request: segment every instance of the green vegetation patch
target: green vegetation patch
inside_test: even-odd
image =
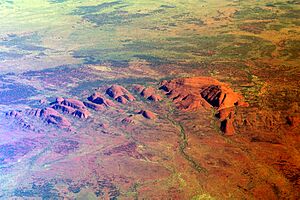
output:
[[[89,49],[77,51],[73,53],[74,57],[83,59],[86,64],[96,64],[111,63],[115,66],[123,67],[127,65],[129,61],[140,59],[148,61],[154,65],[171,64],[184,64],[188,63],[190,64],[221,59],[239,59],[243,60],[248,59],[252,59],[264,57],[270,57],[272,52],[275,50],[275,46],[270,42],[261,38],[252,36],[243,36],[228,34],[224,34],[220,35],[208,36],[197,35],[183,36],[163,38],[150,41],[146,40],[131,40],[124,43],[123,47],[107,49]]]
[[[291,60],[298,59],[300,55],[300,40],[287,40],[284,45],[284,49],[280,51],[280,55],[284,57],[286,57],[286,59]]]
[[[258,34],[265,30],[267,26],[267,23],[261,22],[255,22],[251,23],[244,23],[239,25],[239,27],[242,31],[246,31],[251,33]]]
[[[6,105],[10,105],[18,103],[20,103],[25,100],[29,98],[38,94],[38,92],[35,88],[31,86],[13,82],[9,80],[3,79],[0,78],[0,104]]]
[[[277,15],[276,12],[275,12],[270,9],[265,9],[261,7],[256,7],[252,8],[248,8],[242,9],[241,10],[236,12],[235,15],[235,16],[237,19],[250,20],[263,20],[272,19],[276,19]]]
[[[50,199],[54,200],[62,198],[58,195],[58,194],[52,183],[48,183],[40,184],[33,183],[31,188],[19,188],[14,191],[14,196],[25,198],[35,197],[36,198],[38,197],[46,200],[47,199],[51,200]]]
[[[93,89],[98,88],[102,86],[109,86],[113,84],[119,84],[124,86],[128,85],[137,84],[143,84],[151,82],[156,82],[157,80],[149,78],[121,78],[123,79],[105,80],[87,81],[81,83],[77,86],[73,88],[69,91],[70,94],[74,96],[77,96],[84,92],[88,90],[92,91]]]
[[[92,6],[81,6],[77,8],[77,9],[72,12],[73,15],[86,15],[96,13],[108,8],[114,7],[114,6],[122,4],[122,1],[115,1],[111,2],[105,2],[98,5]]]

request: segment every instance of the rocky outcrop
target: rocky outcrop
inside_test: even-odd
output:
[[[105,106],[102,104],[98,105],[100,104],[96,104],[91,102],[86,102],[85,100],[84,104],[86,107],[96,111],[100,111],[105,109]]]
[[[87,109],[87,108],[83,102],[75,99],[65,99],[61,97],[58,97],[55,102],[51,103],[53,109],[57,110],[61,110],[62,112],[70,114],[76,117],[83,118],[87,119],[90,115],[90,113]]]
[[[241,130],[247,130],[251,129],[253,131],[260,130],[264,130],[265,134],[270,131],[275,132],[273,131],[278,131],[283,125],[287,125],[286,117],[287,117],[286,113],[277,111],[273,111],[265,109],[259,108],[252,108],[248,110],[250,111],[248,112],[242,112],[238,114],[235,118],[235,121]]]
[[[223,83],[211,78],[207,77],[193,77],[189,78],[181,78],[168,81],[162,81],[160,89],[165,91],[166,95],[174,102],[177,108],[183,110],[188,111],[192,111],[205,108],[205,109],[212,108],[217,110],[217,116],[220,122],[220,128],[222,132],[227,135],[231,135],[234,134],[234,128],[233,124],[234,118],[234,108],[237,106],[247,106],[247,104],[242,101],[242,96],[231,89],[227,84]]]
[[[109,124],[107,123],[103,123],[99,124],[100,127],[104,129],[108,129],[109,128]]]
[[[221,110],[220,109],[216,115],[220,122],[220,130],[225,134],[223,135],[231,136],[229,135],[234,135],[235,131],[233,123],[234,121],[234,114],[235,116],[234,108],[233,107],[229,108],[225,108]]]
[[[286,117],[286,121],[288,125],[294,128],[295,127],[299,127],[300,125],[300,113],[296,113],[298,114],[293,114]]]
[[[12,111],[6,112],[6,117],[13,118],[15,121],[16,119],[17,124],[21,127],[26,129],[33,130],[35,129],[33,125],[33,124],[27,122],[24,118],[22,111],[18,111],[14,110]]]
[[[77,110],[73,108],[62,104],[55,104],[51,107],[56,110],[60,110],[64,113],[71,114],[75,112]]]
[[[141,112],[140,110],[138,114],[141,114],[144,118],[149,119],[153,119],[151,120],[156,119],[157,115],[156,117],[156,114],[151,111],[147,110],[141,110]]]
[[[112,101],[108,99],[103,95],[98,92],[96,92],[87,98],[88,101],[83,102],[85,106],[96,111],[104,110],[104,109],[108,107],[115,106],[115,105]]]
[[[58,97],[55,102],[51,103],[49,107],[41,109],[32,109],[21,111],[11,111],[6,113],[6,116],[15,118],[16,119],[24,125],[21,126],[31,126],[33,125],[27,124],[25,119],[34,117],[42,120],[46,123],[49,124],[53,124],[59,127],[60,128],[69,128],[71,125],[67,118],[65,118],[60,112],[56,111],[61,109],[62,113],[70,114],[76,117],[83,118],[87,118],[90,116],[90,112],[87,109],[83,102],[80,101],[75,99],[65,99],[61,97]]]
[[[106,90],[106,94],[108,95],[117,101],[123,104],[126,104],[127,102],[134,101],[135,99],[135,97],[127,90],[123,87],[118,85],[113,85]]]
[[[126,104],[129,100],[124,96],[120,96],[115,99],[116,100],[121,103],[124,104]]]
[[[7,116],[15,118],[20,118],[21,117],[21,113],[22,112],[18,111],[13,110],[15,111],[10,111],[6,113],[6,117]]]
[[[137,92],[142,96],[147,99],[153,101],[161,101],[162,99],[162,97],[160,95],[156,94],[156,89],[152,87],[150,87],[146,88],[140,85],[135,85],[133,89]]]
[[[214,79],[206,77],[194,77],[190,78],[181,78],[168,81],[162,81],[160,89],[166,92],[168,97],[172,99],[178,108],[182,110],[192,110],[199,109],[203,107],[214,107],[218,110],[230,107],[234,107],[235,105],[242,104],[242,96],[235,92],[226,84],[220,82]]]
[[[71,126],[71,123],[61,114],[52,108],[46,108],[42,109],[32,109],[25,112],[27,116],[33,116],[43,120],[44,121],[49,124],[53,124],[56,125],[61,128],[67,128]]]
[[[162,97],[161,96],[157,94],[154,94],[147,98],[148,100],[157,102],[158,101],[162,101]]]
[[[152,87],[147,87],[149,88],[144,88],[140,94],[141,94],[141,96],[145,97],[143,98],[148,98],[149,97],[155,93],[155,89]]]
[[[224,84],[220,85],[211,85],[206,87],[201,90],[201,96],[211,105],[219,110],[225,109],[227,108],[231,108],[235,106],[248,106],[248,104],[242,101],[241,102],[242,97],[240,94],[236,93],[230,88],[227,85]]]
[[[97,92],[93,93],[91,96],[90,95],[87,99],[91,102],[95,104],[107,106],[106,107],[116,106],[115,105],[112,101],[108,99],[103,95]]]
[[[222,120],[220,126],[220,130],[225,134],[223,135],[230,136],[235,134],[235,131],[233,123],[234,119],[230,118]]]
[[[76,109],[78,110],[74,110],[76,111],[72,113],[73,116],[86,119],[87,118],[90,116],[90,112],[86,109]]]
[[[65,99],[59,104],[65,105],[71,107],[75,109],[86,109],[86,108],[83,102],[78,100],[69,98],[70,99]]]
[[[234,114],[234,107],[230,107],[232,108],[225,108],[218,111],[215,116],[222,121],[223,120],[224,120],[228,117],[229,117],[233,118]]]

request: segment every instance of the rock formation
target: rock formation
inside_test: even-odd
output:
[[[226,84],[220,82],[214,79],[206,77],[192,77],[190,78],[181,78],[168,81],[162,81],[160,89],[165,91],[168,97],[172,99],[178,108],[182,110],[191,110],[198,109],[202,107],[215,107],[218,111],[224,108],[233,107],[236,105],[241,104],[242,96],[236,93]]]
[[[286,117],[287,124],[291,126],[292,127],[299,127],[300,125],[300,114],[298,113],[296,114],[290,115]]]
[[[102,104],[98,105],[100,104],[96,104],[91,102],[85,102],[87,101],[83,102],[86,107],[96,111],[104,110],[105,108],[106,107]]]
[[[56,110],[60,110],[64,113],[71,114],[75,112],[77,110],[73,108],[62,104],[55,104],[51,107]]]
[[[142,96],[147,99],[153,101],[161,101],[162,99],[160,95],[156,94],[156,89],[152,87],[150,87],[146,88],[140,85],[135,85],[133,89],[137,92]]]
[[[6,116],[12,117],[16,119],[20,122],[22,122],[22,126],[32,126],[31,124],[27,124],[25,119],[27,118],[25,117],[31,117],[29,118],[35,117],[42,120],[43,121],[48,124],[53,124],[59,127],[60,128],[69,128],[71,125],[67,118],[66,118],[60,113],[56,110],[61,110],[63,113],[70,114],[76,117],[83,118],[87,118],[90,116],[90,112],[87,109],[83,102],[80,101],[75,99],[66,99],[59,97],[58,97],[55,102],[51,103],[49,107],[41,109],[32,109],[21,111],[11,111],[6,113]]]
[[[106,94],[107,94],[114,99],[119,102],[125,104],[129,101],[134,101],[135,99],[135,97],[127,90],[123,87],[118,85],[113,85],[106,90]]]
[[[151,95],[151,96],[146,99],[148,99],[152,101],[156,101],[155,102],[163,100],[162,99],[162,97],[161,96],[157,94],[155,94]]]
[[[193,77],[189,78],[181,78],[168,81],[162,81],[160,89],[165,91],[166,95],[174,102],[177,108],[183,110],[187,111],[191,111],[206,108],[215,108],[218,112],[216,116],[220,119],[220,127],[221,131],[228,135],[234,134],[234,128],[233,124],[234,118],[234,110],[235,106],[247,106],[247,104],[242,101],[242,97],[240,94],[236,93],[226,84],[220,82],[214,79],[207,77]]]
[[[86,119],[87,118],[90,116],[90,112],[86,109],[76,109],[78,110],[74,110],[76,111],[72,113],[73,116]]]
[[[84,106],[83,102],[80,101],[75,99],[72,99],[68,98],[70,99],[65,99],[60,103],[58,103],[64,105],[77,109],[86,109],[85,104]]]
[[[104,109],[108,107],[115,106],[115,104],[109,99],[108,99],[103,95],[98,92],[96,92],[87,98],[88,101],[83,102],[85,106],[96,111],[104,110]]]
[[[116,99],[117,101],[123,104],[125,104],[129,101],[128,100],[125,96],[118,96]]]
[[[53,109],[57,110],[61,110],[62,112],[70,114],[76,117],[83,118],[87,119],[90,115],[90,113],[87,109],[87,108],[83,102],[75,99],[66,99],[59,97],[58,97],[55,102],[51,103]]]
[[[90,96],[88,98],[89,101],[95,104],[107,106],[106,107],[114,106],[115,105],[112,101],[108,99],[103,95],[97,92],[94,93]]]
[[[155,89],[152,87],[147,87],[149,88],[144,88],[140,94],[145,98],[147,98],[154,94],[155,93]]]
[[[149,119],[156,119],[156,113],[155,115],[152,111],[146,110],[141,110],[141,112],[140,110],[138,114],[141,114],[144,118]]]
[[[219,110],[216,116],[219,119],[220,123],[220,129],[224,134],[228,136],[233,135],[234,135],[235,132],[234,125],[233,126],[235,112],[234,111],[234,107],[228,107],[230,108],[226,108]]]
[[[34,130],[34,126],[30,123],[29,123],[25,120],[24,119],[22,113],[23,115],[22,111],[18,111],[14,110],[12,111],[6,112],[6,117],[8,117],[12,118],[16,120],[18,125],[23,128],[27,129]]]
[[[33,116],[43,120],[44,121],[49,124],[53,124],[56,125],[61,128],[67,128],[71,126],[71,123],[61,114],[54,109],[52,108],[46,108],[42,109],[33,109],[25,111],[25,114],[28,116]]]
[[[11,116],[9,117],[17,118],[21,117],[21,115],[20,111],[18,111],[12,110],[14,111],[10,111],[6,113],[6,116]]]

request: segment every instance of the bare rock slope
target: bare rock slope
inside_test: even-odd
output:
[[[106,90],[106,94],[108,95],[117,101],[123,104],[125,104],[130,101],[134,101],[135,99],[135,98],[128,90],[121,86],[117,85],[113,85]]]
[[[162,82],[160,89],[164,91],[167,96],[173,101],[178,109],[186,111],[192,111],[201,109],[205,108],[207,109],[211,108],[215,108],[218,112],[216,116],[220,119],[220,128],[226,135],[230,135],[234,134],[234,128],[233,124],[234,118],[234,106],[247,106],[247,103],[242,101],[243,97],[239,94],[235,92],[226,84],[218,81],[212,78],[206,77],[192,77],[190,78],[180,78],[172,80]]]

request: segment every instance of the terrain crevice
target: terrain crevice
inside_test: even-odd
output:
[[[176,121],[169,116],[173,113],[170,110],[166,117],[169,122],[180,131],[179,146],[179,150],[184,159],[190,163],[193,169],[200,173],[204,173],[207,174],[207,169],[202,166],[196,161],[194,160],[192,156],[187,153],[186,151],[187,145],[188,147],[187,135],[182,124],[181,123]]]

